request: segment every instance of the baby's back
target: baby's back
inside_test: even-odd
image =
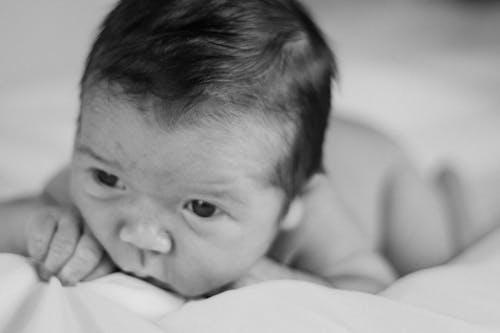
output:
[[[324,162],[329,180],[343,203],[363,229],[371,246],[382,252],[400,273],[406,273],[419,269],[443,263],[454,255],[457,247],[453,238],[453,227],[442,199],[432,184],[418,173],[401,148],[392,140],[374,129],[359,123],[337,117],[332,119],[324,148],[325,155]]]

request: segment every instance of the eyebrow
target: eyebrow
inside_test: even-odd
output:
[[[230,186],[224,185],[214,185],[206,187],[203,185],[198,184],[193,186],[198,189],[199,194],[211,196],[219,200],[237,202],[235,203],[244,204],[245,202],[244,198],[239,195],[239,191],[235,188]]]
[[[115,168],[121,170],[123,169],[120,163],[117,161],[106,158],[96,152],[90,147],[84,144],[80,143],[76,145],[75,150],[78,152],[88,155],[102,163]]]

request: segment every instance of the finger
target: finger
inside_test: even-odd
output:
[[[72,285],[81,280],[95,270],[98,266],[103,256],[103,251],[101,246],[93,236],[88,233],[84,233],[80,239],[72,256],[66,263],[59,273],[58,277],[64,285]]]
[[[51,276],[57,273],[69,259],[72,255],[77,245],[80,232],[80,227],[76,217],[70,214],[63,214],[58,221],[57,228],[50,244],[46,258],[40,268],[40,276],[43,280],[47,280]]]
[[[28,231],[28,254],[35,262],[40,263],[45,259],[51,241],[57,225],[54,216],[51,214],[47,214],[38,221],[34,221],[34,223],[30,224],[30,229],[32,229]]]
[[[103,255],[103,256],[97,267],[89,274],[82,279],[82,281],[88,281],[96,279],[103,276],[108,275],[118,270],[116,266],[107,255]]]

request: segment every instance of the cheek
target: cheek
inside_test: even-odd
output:
[[[185,257],[177,259],[181,261],[174,265],[177,269],[176,276],[171,282],[174,288],[179,292],[187,296],[197,296],[215,290],[236,280],[245,275],[250,269],[256,258],[247,255],[243,256],[235,251],[222,253],[218,251],[205,250],[203,253],[196,253],[189,259]]]
[[[274,240],[279,230],[279,212],[275,209],[267,211],[263,210],[257,211],[252,217],[252,223],[248,227],[245,239],[241,241],[246,245],[247,251],[259,252],[264,255]]]
[[[212,270],[214,274],[220,276],[229,275],[233,278],[238,278],[245,273],[261,258],[266,255],[267,251],[271,244],[276,232],[274,227],[266,223],[267,224],[251,225],[251,227],[243,228],[240,235],[220,243],[220,247],[218,247],[212,251],[205,251],[210,254],[210,258],[205,258],[205,262],[200,264],[207,270]],[[203,256],[207,257],[207,254],[200,254]]]

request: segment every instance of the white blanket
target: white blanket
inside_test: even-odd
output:
[[[74,287],[64,287],[54,278],[48,283],[39,282],[30,261],[22,257],[0,253],[0,332],[142,332],[293,332],[438,332],[442,333],[473,332],[500,332],[500,230],[461,257],[453,264],[416,273],[400,280],[380,295],[372,295],[355,292],[335,290],[303,282],[285,281],[268,282],[229,292],[204,300],[185,302],[179,298],[137,279],[121,274],[115,274],[90,282],[82,283]]]

